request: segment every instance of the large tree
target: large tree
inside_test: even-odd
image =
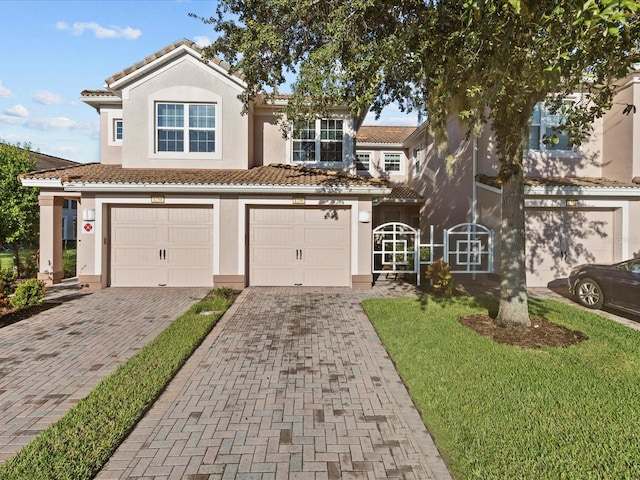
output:
[[[217,16],[205,20],[220,34],[204,55],[222,57],[242,73],[248,88],[242,99],[248,103],[261,93],[274,94],[290,74],[295,76],[287,114],[288,118],[325,112],[334,104],[347,105],[353,115],[360,116],[370,108],[379,114],[385,106],[395,101],[406,109],[425,109],[438,145],[446,145],[446,121],[454,114],[467,123],[471,135],[488,122],[494,131],[502,185],[502,209],[500,270],[502,275],[498,323],[507,326],[530,325],[525,272],[524,178],[522,156],[528,137],[532,110],[537,102],[546,100],[559,109],[564,107],[561,99],[576,92],[584,94],[564,112],[571,141],[578,144],[589,133],[592,122],[609,108],[616,90],[615,81],[628,75],[630,62],[637,59],[640,24],[636,0],[382,0],[218,0]]]
[[[19,253],[20,242],[29,242],[37,236],[39,221],[38,189],[23,187],[18,179],[18,174],[34,171],[36,164],[35,157],[31,154],[29,145],[11,144],[0,142],[0,243],[11,245],[13,250],[14,266],[18,275],[22,274]]]

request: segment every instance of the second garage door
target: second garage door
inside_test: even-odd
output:
[[[111,286],[213,286],[213,209],[209,207],[158,207],[114,206],[111,210]]]
[[[249,266],[250,284],[254,286],[350,286],[350,208],[306,208],[251,208],[249,214],[249,252]]]

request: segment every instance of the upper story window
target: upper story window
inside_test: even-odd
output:
[[[118,119],[114,120],[114,140],[117,141],[122,141],[123,137],[123,120],[121,119]]]
[[[384,153],[384,170],[387,172],[401,172],[401,153]]]
[[[157,152],[215,152],[216,109],[214,104],[158,103],[156,120],[157,126]]]
[[[421,169],[421,153],[420,149],[417,148],[413,150],[413,168],[414,174],[419,174]]]
[[[370,167],[371,159],[371,152],[356,152],[356,169],[359,171],[369,171]]]
[[[293,161],[302,163],[307,162],[343,162],[343,120],[335,119],[317,119],[306,123],[298,128],[294,129],[293,138]]]
[[[564,124],[565,118],[561,113],[552,114],[546,106],[542,102],[538,102],[535,106],[533,111],[529,137],[529,150],[546,151],[570,150],[568,132],[556,128]],[[545,143],[545,138],[555,137],[558,143]]]

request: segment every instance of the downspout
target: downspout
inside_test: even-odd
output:
[[[473,136],[472,143],[472,223],[478,223],[477,200],[477,187],[475,179],[477,175],[477,152],[478,148],[477,143],[477,136]]]

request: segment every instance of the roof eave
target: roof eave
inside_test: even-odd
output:
[[[387,195],[391,193],[391,188],[385,187],[365,186],[327,185],[241,185],[215,184],[168,184],[150,183],[140,184],[77,182],[65,182],[61,184],[58,179],[58,186],[63,186],[66,191],[87,192],[111,192],[116,193],[125,192],[129,193],[152,192],[159,192],[176,193],[180,192],[197,193],[242,193],[265,194],[325,194],[338,195],[342,194],[353,195]]]
[[[630,196],[640,196],[640,188],[637,189],[629,187],[595,187],[573,186],[525,186],[524,191],[524,195],[535,196],[619,196],[623,197]]]

